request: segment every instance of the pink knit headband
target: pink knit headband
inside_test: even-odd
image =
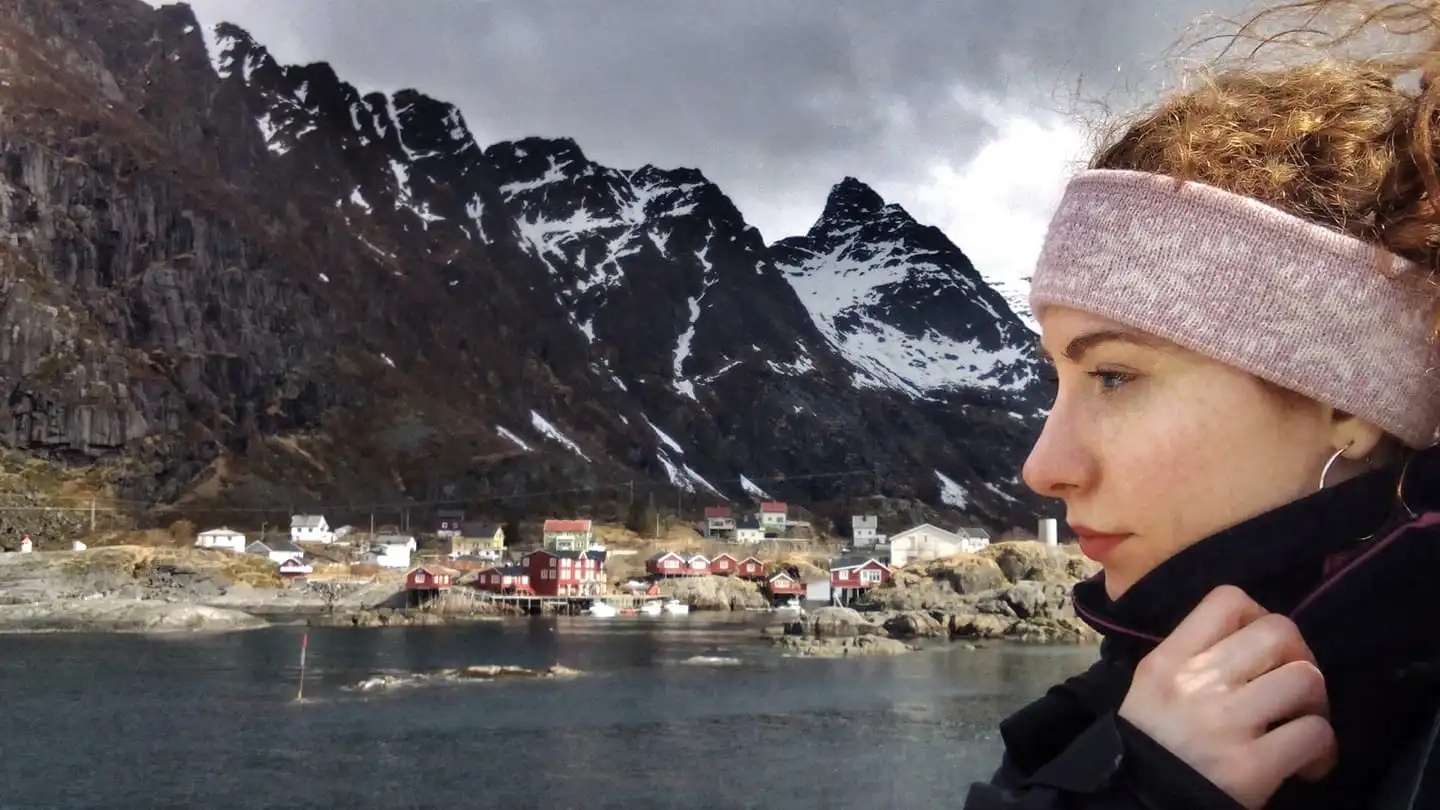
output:
[[[1353,237],[1313,224],[1252,199],[1205,185],[1142,172],[1100,170],[1083,172],[1070,182],[1048,231],[1031,287],[1030,306],[1038,316],[1046,306],[1058,305],[1094,313],[1155,335],[1372,422],[1415,449],[1432,445],[1440,435],[1440,383],[1432,361],[1436,295],[1412,276],[1386,277],[1413,268],[1412,264]]]

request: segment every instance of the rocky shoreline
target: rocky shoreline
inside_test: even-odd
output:
[[[788,654],[818,657],[895,654],[923,648],[914,642],[925,639],[970,642],[1001,640],[1039,644],[1091,644],[1099,641],[1098,634],[1075,615],[1071,599],[1072,586],[1099,570],[1095,563],[1063,549],[1049,548],[1034,542],[996,543],[977,553],[916,564],[897,570],[892,580],[869,591],[854,608],[824,607],[798,620],[769,627],[761,634]]]

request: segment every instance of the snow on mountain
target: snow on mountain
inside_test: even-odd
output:
[[[895,390],[917,398],[930,398],[946,390],[986,388],[1018,394],[1031,390],[1037,382],[1034,339],[1001,295],[985,283],[966,256],[935,228],[920,225],[899,205],[888,205],[873,190],[851,177],[833,188],[821,218],[805,236],[782,240],[773,247],[775,263],[794,287],[825,338],[852,367],[856,386]]]

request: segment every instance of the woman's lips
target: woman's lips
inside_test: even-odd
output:
[[[1078,544],[1082,553],[1087,557],[1096,561],[1103,561],[1103,558],[1132,535],[1128,533],[1108,533],[1095,530],[1085,526],[1071,525],[1078,538]]]

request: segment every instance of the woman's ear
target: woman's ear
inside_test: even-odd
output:
[[[1378,450],[1382,451],[1386,449],[1383,445],[1387,436],[1385,431],[1371,423],[1343,411],[1332,409],[1330,413],[1330,422],[1331,444],[1335,449],[1345,448],[1343,455],[1346,459],[1357,461],[1370,459]]]

